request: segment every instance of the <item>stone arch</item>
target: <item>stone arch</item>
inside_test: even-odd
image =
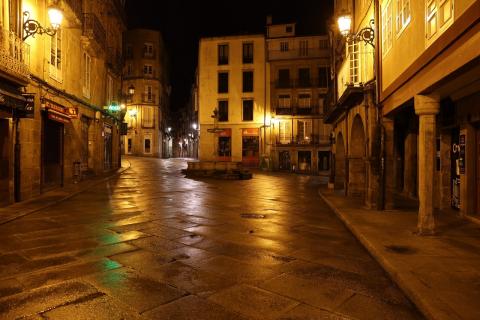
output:
[[[362,119],[358,113],[353,120],[351,130],[351,137],[349,145],[349,172],[348,191],[349,195],[364,197],[366,188],[366,167],[365,163],[366,151],[365,143],[366,141],[365,128]]]
[[[336,148],[335,157],[335,189],[345,189],[345,148],[344,139],[342,133],[338,133],[335,143],[336,143],[335,150]]]

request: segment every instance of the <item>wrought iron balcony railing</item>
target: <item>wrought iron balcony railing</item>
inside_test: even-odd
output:
[[[19,37],[15,33],[0,27],[0,68],[5,72],[14,77],[27,81],[30,75],[30,47]]]
[[[105,48],[106,44],[106,32],[100,21],[97,16],[93,13],[84,13],[83,18],[83,36],[87,36],[90,40],[94,40],[101,48]]]
[[[115,73],[120,74],[122,71],[122,65],[123,67],[122,58],[120,52],[111,47],[110,47],[108,48],[107,49],[107,53],[106,62],[107,64]]]
[[[291,146],[312,145],[318,145],[325,144],[325,145],[330,143],[328,135],[319,135],[313,134],[302,136],[299,135],[281,138],[278,135],[275,137],[275,141],[277,145]]]
[[[312,104],[308,105],[296,105],[288,107],[281,107],[279,106],[275,108],[274,109],[276,115],[300,115],[298,116],[307,115],[322,115],[323,113],[323,109],[322,107],[322,111],[317,104]]]
[[[145,103],[149,103],[153,104],[156,103],[156,96],[153,94],[142,94],[142,102]]]

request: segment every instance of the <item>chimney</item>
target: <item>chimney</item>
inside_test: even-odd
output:
[[[267,15],[266,22],[267,26],[273,25],[272,24],[272,15]]]

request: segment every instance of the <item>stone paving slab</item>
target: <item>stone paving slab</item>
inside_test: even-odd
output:
[[[319,194],[358,239],[427,318],[443,320],[454,320],[480,319],[480,281],[480,227],[448,212],[437,212],[437,233],[433,236],[419,236],[414,233],[417,220],[416,211],[376,211],[362,208],[346,198],[326,189],[320,189]],[[358,306],[365,302],[359,301],[354,309],[358,311]],[[348,306],[344,306],[343,313],[348,314]]]

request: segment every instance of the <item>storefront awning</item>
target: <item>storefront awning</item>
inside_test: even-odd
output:
[[[0,88],[0,105],[6,106],[15,109],[24,109],[26,104],[26,99],[22,96],[20,92],[16,92]]]

